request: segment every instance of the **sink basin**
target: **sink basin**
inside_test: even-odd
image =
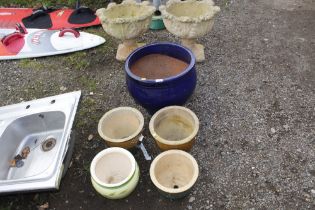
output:
[[[58,189],[65,166],[64,165],[68,149],[71,130],[81,92],[79,91],[60,95],[3,107],[0,108],[0,152],[1,156],[0,163],[0,193],[7,193],[42,190]],[[28,152],[22,159],[21,157],[26,148]]]

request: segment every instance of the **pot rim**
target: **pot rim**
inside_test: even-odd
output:
[[[98,184],[104,187],[109,188],[118,187],[126,183],[131,179],[135,172],[136,168],[136,161],[134,157],[128,150],[118,147],[112,147],[103,150],[96,155],[93,159],[91,163],[90,170],[91,176],[94,181]],[[126,155],[129,159],[131,163],[131,170],[127,177],[125,179],[118,183],[112,184],[108,184],[103,182],[96,176],[95,169],[96,165],[101,158],[110,153],[118,153],[116,152]]]
[[[188,153],[184,151],[180,150],[170,150],[163,152],[156,157],[152,162],[150,168],[150,177],[154,185],[159,189],[165,192],[173,194],[180,193],[184,192],[190,189],[195,183],[196,182],[199,175],[199,169],[198,164],[194,157]],[[189,182],[189,183],[184,186],[180,188],[175,189],[173,188],[168,188],[160,184],[157,179],[155,175],[155,171],[154,171],[157,164],[160,159],[165,156],[169,155],[171,154],[176,154],[184,156],[188,158],[191,162],[194,168],[194,173],[192,178]]]
[[[121,3],[122,4],[117,4],[114,2],[110,3],[107,7],[108,8],[101,8],[96,11],[96,14],[100,19],[102,23],[112,24],[116,24],[133,23],[144,21],[152,16],[155,10],[155,7],[151,6],[148,2],[144,1],[140,3],[137,2],[132,0],[126,0]],[[107,16],[103,18],[108,11],[114,10],[118,8],[129,7],[132,5],[138,7],[142,7],[146,8],[146,13],[139,15],[141,16],[135,17],[130,17],[118,18],[120,17],[112,18],[108,18]]]
[[[99,121],[98,126],[98,132],[101,137],[106,141],[112,142],[115,143],[120,143],[125,142],[131,140],[137,136],[142,132],[144,125],[144,118],[141,112],[135,108],[131,107],[119,107],[112,109],[105,113]],[[120,139],[114,139],[109,137],[102,132],[102,122],[110,115],[115,112],[119,111],[121,110],[125,110],[133,112],[136,115],[140,122],[140,124],[137,130],[131,135],[127,137]]]
[[[149,84],[153,84],[165,82],[168,82],[181,77],[191,71],[195,65],[196,61],[196,59],[194,55],[191,50],[179,44],[174,43],[170,42],[155,42],[138,48],[129,55],[126,60],[125,65],[125,70],[128,76],[139,82]],[[144,79],[132,73],[130,68],[129,67],[130,60],[132,56],[142,50],[148,47],[157,46],[159,45],[166,45],[178,47],[184,50],[189,54],[191,59],[189,64],[187,68],[179,74],[169,77],[162,79]]]
[[[167,5],[162,5],[158,8],[162,12],[163,19],[167,19],[173,21],[177,21],[181,23],[199,23],[212,20],[216,14],[220,11],[220,7],[214,5],[214,2],[211,0],[199,0],[201,1],[193,0],[188,0],[184,1],[178,0],[170,0],[165,4]],[[201,4],[206,4],[206,7],[210,7],[206,14],[204,14],[198,17],[178,16],[174,15],[174,14],[169,12],[168,9],[172,6],[177,4],[194,4],[203,6],[205,6]]]
[[[181,145],[186,143],[190,141],[197,135],[199,128],[199,120],[195,113],[189,109],[185,107],[181,106],[167,106],[157,111],[152,117],[149,124],[149,129],[151,134],[155,139],[157,141],[167,145],[172,145],[172,146],[176,145]],[[179,109],[183,111],[188,112],[193,119],[195,124],[193,132],[187,137],[181,140],[175,141],[166,140],[156,133],[154,126],[154,122],[158,116],[159,115],[163,112],[168,110],[172,110],[173,109]]]

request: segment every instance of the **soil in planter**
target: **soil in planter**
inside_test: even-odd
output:
[[[183,61],[166,55],[158,54],[151,54],[143,57],[136,61],[131,67],[131,72],[136,75],[142,78],[151,79],[162,79],[174,76],[181,73],[182,72],[187,68],[189,64]]]

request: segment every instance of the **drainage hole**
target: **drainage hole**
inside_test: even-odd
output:
[[[49,103],[53,104],[57,101],[55,100],[53,100]]]
[[[30,105],[28,105],[27,104],[26,109],[29,109],[30,107]]]
[[[178,189],[180,187],[178,185],[174,185],[173,187],[174,189]]]
[[[56,139],[54,138],[50,138],[46,139],[42,144],[42,148],[44,152],[45,151],[46,152],[51,150],[52,149],[53,149],[56,144]]]
[[[50,141],[46,143],[46,147],[50,148],[50,147],[54,144]]]

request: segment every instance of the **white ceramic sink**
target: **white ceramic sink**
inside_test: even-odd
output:
[[[0,163],[0,193],[9,193],[25,191],[30,191],[54,189],[58,189],[64,168],[64,160],[67,153],[71,131],[81,92],[79,91],[60,95],[3,107],[0,108],[0,152],[1,156]]]

